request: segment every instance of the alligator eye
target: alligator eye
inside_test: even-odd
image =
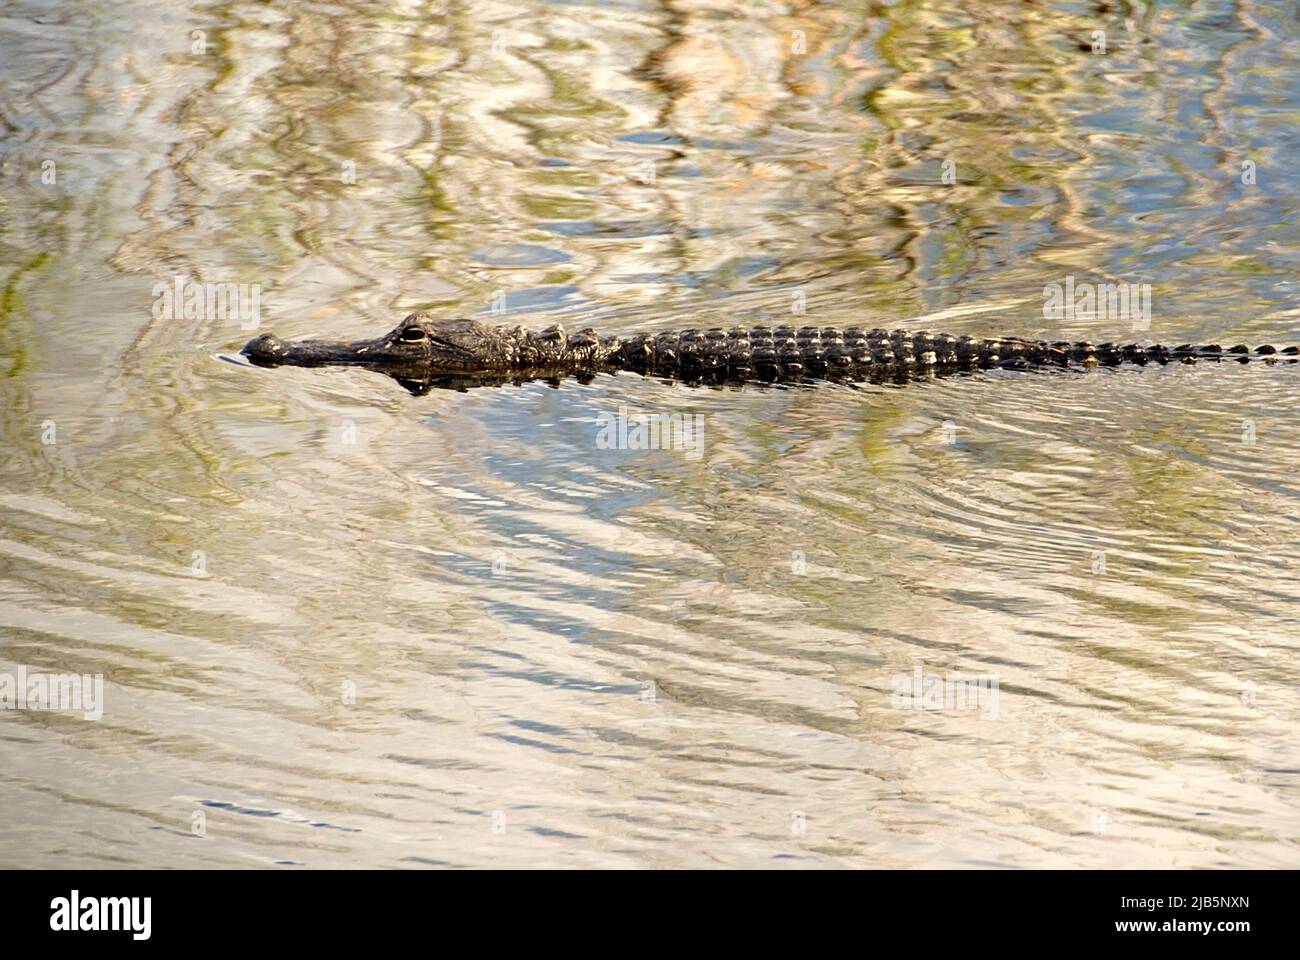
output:
[[[428,338],[428,333],[420,327],[414,326],[403,329],[398,337],[402,342],[411,343],[416,343],[424,341]]]

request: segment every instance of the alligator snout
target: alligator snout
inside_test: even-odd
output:
[[[401,357],[389,357],[384,350],[385,344],[383,340],[340,341],[312,340],[284,341],[273,334],[262,334],[249,341],[241,352],[255,365],[268,366],[289,365],[312,366],[328,364],[352,364],[399,359]]]
[[[263,334],[254,338],[247,343],[241,352],[253,362],[272,362],[283,358],[285,343],[273,334]]]

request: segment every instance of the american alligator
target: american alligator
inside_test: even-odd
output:
[[[792,326],[697,330],[601,337],[589,328],[568,335],[558,323],[536,333],[520,327],[487,326],[471,319],[436,319],[425,313],[413,313],[386,335],[366,340],[285,342],[271,334],[258,335],[242,351],[257,366],[355,365],[385,373],[419,396],[434,387],[458,389],[541,379],[555,383],[569,376],[586,383],[597,374],[631,370],[643,375],[704,384],[797,383],[818,380],[849,382],[901,382],[922,377],[991,368],[1014,369],[1189,363],[1204,360],[1296,362],[1300,348],[1195,345],[1167,346],[959,336],[921,331]]]

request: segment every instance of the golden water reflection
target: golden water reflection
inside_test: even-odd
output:
[[[175,277],[261,285],[261,327],[288,337],[371,333],[412,308],[608,330],[784,321],[797,301],[815,324],[918,325],[963,332],[1133,339],[1128,321],[1041,319],[1042,286],[1074,276],[1153,285],[1152,340],[1300,343],[1296,310],[1295,21],[1287,6],[1255,2],[1101,8],[1010,3],[499,3],[17,4],[0,19],[6,54],[0,61],[0,394],[0,668],[104,673],[109,691],[103,720],[21,711],[3,715],[0,862],[7,865],[1282,866],[1296,863],[1297,573],[1295,370],[1254,366],[963,378],[905,388],[704,391],[625,377],[415,397],[363,370],[257,370],[225,361],[250,334],[237,321],[155,319],[152,288]],[[704,415],[705,455],[598,449],[597,421],[621,410]],[[895,685],[918,666],[931,674],[997,677],[998,711],[899,709]]]

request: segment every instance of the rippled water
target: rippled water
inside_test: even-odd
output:
[[[624,376],[410,397],[393,381],[361,370],[257,369],[228,361],[251,334],[237,318],[156,319],[154,285],[174,278],[260,285],[260,327],[285,337],[373,335],[410,309],[615,332],[760,322],[876,325],[1103,340],[1298,343],[1300,45],[1293,3],[1174,4],[558,2],[489,3],[8,3],[0,8],[0,431],[0,672],[103,674],[103,718],[27,709],[0,711],[0,864],[56,866],[1294,866],[1298,860],[1300,435],[1297,368],[1226,365],[1039,375],[1001,372],[898,387],[708,390]],[[1043,285],[1066,279],[1152,284],[1151,330],[1124,319],[1043,320]],[[617,412],[703,415],[704,452],[602,449],[598,426]],[[919,667],[924,677],[991,678],[995,701],[906,710],[893,694]]]

